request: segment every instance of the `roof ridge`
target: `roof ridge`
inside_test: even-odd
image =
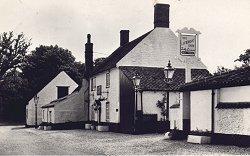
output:
[[[112,67],[128,53],[137,45],[149,34],[154,30],[155,29],[153,29],[142,35],[129,42],[122,46],[120,46],[112,53],[98,66],[94,68],[93,73],[94,74],[96,74],[111,68]],[[112,62],[112,59],[116,61]],[[128,46],[132,45],[131,46],[131,47]]]

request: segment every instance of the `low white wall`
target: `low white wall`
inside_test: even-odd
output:
[[[211,90],[203,90],[201,91],[191,91],[190,96],[191,106],[190,104],[191,120],[190,119],[191,126],[191,130],[195,131],[196,129],[200,130],[207,131],[205,130],[211,131],[211,101]]]
[[[215,112],[215,133],[231,134],[250,135],[250,109],[248,108],[239,108],[221,109],[217,109],[216,107]],[[221,88],[220,91],[219,102],[250,102],[250,86],[237,86],[239,87],[235,87]]]

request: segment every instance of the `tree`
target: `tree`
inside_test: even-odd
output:
[[[102,58],[96,58],[94,61],[94,66],[96,67],[102,64],[106,58],[104,57],[100,57]]]
[[[27,82],[22,79],[20,71],[16,70],[11,70],[11,71],[7,73],[5,77],[5,81],[2,85],[0,89],[0,102],[1,112],[0,110],[1,119],[16,121],[24,121],[25,117],[25,104],[23,100],[23,93],[25,88],[23,87]]]
[[[26,62],[21,69],[23,71],[22,76],[22,78],[27,80],[29,82],[27,87],[26,85],[26,89],[25,94],[26,101],[31,99],[34,95],[36,93],[40,90],[48,83],[58,74],[62,71],[64,71],[74,80],[80,85],[83,77],[84,71],[84,64],[83,64],[79,62],[75,62],[75,58],[74,57],[69,50],[56,46],[58,45],[52,46],[47,46],[41,45],[31,52],[31,54],[26,56]]]
[[[30,45],[31,45],[30,41],[27,41],[25,38],[23,33],[19,34],[15,39],[13,32],[8,32],[10,33],[5,32],[4,33],[0,35],[0,81],[2,81],[5,75],[11,70],[15,68],[20,67],[21,63],[23,63],[25,59],[25,56]]]
[[[234,61],[236,62],[237,61],[245,63],[242,65],[245,66],[249,66],[250,64],[250,49],[246,49],[248,50],[245,50],[245,53],[240,55],[239,58]]]

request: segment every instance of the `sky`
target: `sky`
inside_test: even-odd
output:
[[[86,42],[88,33],[92,34],[92,41],[94,44],[94,58],[109,56],[115,49],[119,47],[120,30],[125,29],[130,30],[130,41],[153,29],[154,3],[163,3],[170,4],[170,29],[175,32],[177,29],[181,29],[185,27],[196,29],[202,33],[199,38],[199,56],[210,72],[214,72],[218,66],[223,66],[228,68],[232,68],[240,63],[235,63],[234,60],[247,49],[250,48],[250,40],[247,39],[250,37],[250,0],[0,0],[0,33],[12,31],[16,34],[23,32],[27,38],[31,40],[32,46],[28,49],[31,51],[40,45],[57,45],[65,49],[69,49],[78,61],[84,62],[84,46]]]

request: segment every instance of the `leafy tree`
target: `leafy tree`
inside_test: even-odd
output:
[[[165,105],[167,98],[167,93],[165,93],[164,92],[163,97],[161,101],[159,100],[157,101],[156,105],[159,109],[160,107],[161,113],[162,116],[166,116],[168,113],[166,107],[165,109]]]
[[[41,45],[31,52],[31,54],[26,56],[26,62],[21,69],[23,70],[22,77],[25,79],[29,82],[26,88],[25,94],[26,100],[30,100],[34,95],[36,93],[44,87],[50,81],[58,74],[62,71],[64,71],[73,79],[79,84],[81,84],[84,72],[84,64],[83,64],[79,62],[75,62],[75,58],[74,57],[69,50],[56,46],[58,45],[52,46],[47,46]]]
[[[20,67],[21,63],[23,63],[28,49],[31,44],[29,40],[28,42],[25,38],[23,33],[20,34],[15,37],[14,36],[13,32],[8,32],[10,33],[5,32],[0,35],[0,81],[2,81],[5,75],[11,70],[15,68]]]
[[[96,66],[96,67],[100,65],[106,58],[104,57],[100,57],[102,58],[96,58],[94,61],[94,66]]]
[[[245,66],[249,66],[250,64],[250,49],[246,49],[248,50],[245,50],[245,53],[240,55],[239,58],[234,61],[236,62],[237,61],[245,63],[242,65]]]
[[[25,104],[23,101],[23,97],[24,87],[23,87],[27,82],[22,79],[21,77],[21,73],[17,70],[12,70],[6,74],[4,83],[2,85],[0,89],[0,105],[1,109],[0,114],[2,119],[19,121],[23,121],[25,118]]]

